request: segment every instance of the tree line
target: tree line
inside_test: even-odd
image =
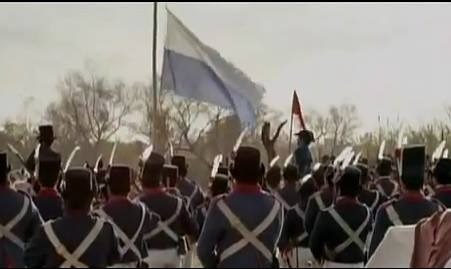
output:
[[[138,82],[129,85],[121,81],[109,79],[94,72],[74,71],[68,73],[56,84],[57,98],[47,106],[44,119],[53,124],[57,137],[55,148],[61,152],[64,160],[75,145],[79,145],[82,149],[75,159],[75,164],[81,165],[85,162],[92,164],[101,153],[106,162],[115,141],[119,142],[115,162],[137,166],[138,156],[149,141],[157,141],[158,151],[168,156],[168,146],[171,142],[176,153],[181,153],[189,157],[191,176],[206,184],[212,160],[217,153],[228,155],[241,131],[238,118],[226,110],[200,102],[179,97],[164,89],[159,89],[158,101],[158,115],[154,117],[153,112],[152,87],[148,84]],[[331,105],[325,114],[312,109],[305,112],[307,125],[314,132],[316,140],[314,154],[318,158],[323,155],[335,155],[347,145],[352,145],[366,157],[371,160],[375,159],[381,141],[386,140],[386,153],[392,153],[397,141],[399,132],[403,127],[409,143],[425,143],[430,154],[441,140],[451,138],[451,105],[444,109],[447,120],[437,120],[418,126],[408,126],[399,121],[382,121],[379,128],[362,133],[358,132],[361,123],[357,107],[352,104]],[[262,158],[268,163],[277,154],[281,156],[282,161],[289,154],[288,150],[289,124],[282,124],[285,120],[281,112],[262,103],[259,107],[256,127],[245,137],[244,142],[255,146],[268,154]],[[36,144],[37,127],[24,120],[4,121],[0,136],[0,146],[6,150],[6,142],[15,145],[23,155],[27,155]],[[19,163],[11,157],[12,164],[18,168]],[[270,124],[281,128],[271,129]]]

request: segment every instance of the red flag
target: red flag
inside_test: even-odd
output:
[[[293,94],[292,110],[292,114],[294,114],[299,121],[300,125],[299,127],[303,129],[304,131],[306,128],[305,121],[303,115],[301,107],[296,91],[294,91]]]

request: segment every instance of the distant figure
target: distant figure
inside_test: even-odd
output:
[[[296,134],[298,137],[298,145],[294,153],[294,157],[296,164],[298,168],[300,178],[307,174],[311,172],[311,168],[313,160],[309,147],[310,144],[315,141],[314,136],[312,132],[308,130],[302,130]]]
[[[277,265],[276,249],[282,229],[283,217],[283,206],[271,195],[262,191],[258,183],[262,176],[260,156],[258,149],[251,147],[240,147],[237,152],[231,173],[236,183],[231,193],[212,200],[198,244],[197,250],[199,259],[205,268],[269,268]]]

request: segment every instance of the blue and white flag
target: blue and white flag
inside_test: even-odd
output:
[[[238,116],[242,124],[242,128],[249,126],[255,126],[257,108],[261,101],[264,92],[264,88],[250,80],[244,73],[222,58],[218,52],[202,43],[174,14],[167,10],[167,31],[165,44],[162,77],[162,88],[172,90],[178,95],[213,104],[224,108],[233,110]]]

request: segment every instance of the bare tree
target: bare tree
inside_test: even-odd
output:
[[[332,138],[331,154],[334,155],[337,146],[341,146],[347,143],[351,143],[354,135],[354,133],[358,126],[358,114],[357,109],[355,105],[345,104],[340,105],[342,106],[331,106],[329,110],[330,126],[330,131]]]
[[[59,94],[59,100],[49,105],[46,112],[47,118],[53,122],[59,133],[82,143],[90,144],[96,151],[101,142],[110,139],[121,127],[125,127],[127,122],[127,116],[131,115],[135,108],[136,95],[134,91],[128,89],[124,83],[119,81],[112,83],[107,80],[92,73],[88,75],[84,75],[80,72],[70,72],[65,77],[57,86]]]
[[[271,139],[270,135],[271,129],[271,125],[269,122],[265,122],[262,128],[261,135],[261,139],[267,153],[268,158],[268,162],[269,162],[277,155],[275,149],[275,144],[279,136],[282,129],[287,122],[288,121],[283,121],[285,122],[280,123],[273,137]]]

